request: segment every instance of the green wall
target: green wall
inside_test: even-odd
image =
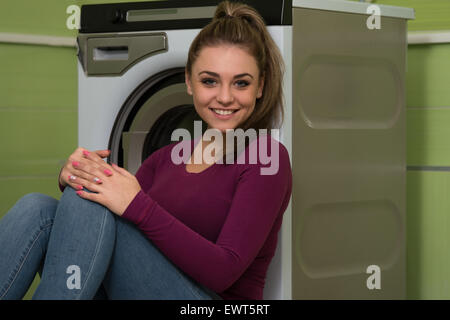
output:
[[[77,147],[77,77],[75,48],[51,47],[0,43],[0,192],[0,218],[23,195],[30,192],[41,192],[59,198],[60,193],[57,187],[57,178],[60,168],[67,157]],[[407,213],[408,299],[450,299],[450,252],[449,213],[450,172],[422,170],[408,170]],[[408,52],[407,93],[407,151],[407,161],[410,166],[450,166],[450,145],[446,142],[450,133],[450,73],[450,44],[411,45]],[[0,0],[0,32],[75,37],[77,32],[66,29],[66,8],[71,5],[128,1],[26,0]],[[450,0],[382,0],[374,3],[412,7],[416,9],[416,20],[409,22],[409,31],[432,30],[450,30]],[[37,278],[26,298],[30,297],[37,283]]]
[[[407,97],[407,163],[410,168],[407,173],[407,299],[450,299],[450,196],[450,171],[440,171],[450,169],[450,146],[448,142],[450,134],[450,43],[442,44],[410,45],[408,49],[408,64],[406,89]],[[375,3],[415,8],[416,20],[408,22],[409,31],[435,31],[440,30],[450,32],[450,0],[380,0]]]
[[[434,45],[415,45],[409,47],[409,56],[407,82],[408,93],[407,106],[407,151],[407,165],[417,167],[407,171],[407,236],[408,268],[407,272],[408,286],[408,297],[414,299],[450,299],[450,222],[449,218],[450,200],[450,171],[438,171],[438,167],[444,167],[450,170],[450,146],[448,142],[450,134],[450,44],[438,44]]]

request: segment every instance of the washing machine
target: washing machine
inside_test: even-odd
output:
[[[188,129],[195,138],[194,121],[201,120],[195,112],[192,99],[186,92],[184,70],[190,45],[200,29],[210,22],[219,1],[203,0],[182,0],[90,5],[82,5],[79,34],[77,38],[78,48],[78,145],[90,150],[109,149],[111,154],[108,160],[135,173],[141,164],[152,152],[172,142],[171,135],[176,128]],[[291,3],[287,1],[241,1],[255,7],[267,23],[269,31],[280,49],[286,64],[284,87],[286,108],[285,113],[287,119],[278,137],[290,151],[291,145],[290,106],[291,102],[290,71],[292,33],[291,16]],[[269,269],[264,294],[265,299],[290,299],[290,244],[290,208],[288,208],[278,244],[278,249]]]

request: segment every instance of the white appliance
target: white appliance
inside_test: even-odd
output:
[[[181,127],[193,131],[193,120],[199,119],[194,110],[191,96],[187,95],[184,80],[184,69],[190,44],[201,28],[210,21],[219,1],[159,1],[153,2],[89,5],[82,6],[81,17],[81,28],[77,40],[79,48],[78,79],[79,128],[78,145],[91,150],[110,149],[112,153],[109,160],[134,173],[151,152],[171,142],[170,135],[174,129]],[[286,62],[285,88],[286,120],[280,138],[289,151],[291,142],[290,110],[291,100],[291,65],[291,4],[283,1],[264,2],[258,1],[244,1],[257,9],[264,18],[275,41],[279,46]],[[283,230],[280,234],[279,246],[270,268],[265,291],[265,299],[290,298],[290,278],[282,276],[282,272],[290,262],[290,208],[285,213]]]

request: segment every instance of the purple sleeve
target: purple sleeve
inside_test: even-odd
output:
[[[277,217],[285,211],[290,196],[292,180],[288,153],[284,147],[280,149],[280,167],[276,175],[260,175],[260,165],[249,165],[241,174],[228,215],[216,243],[211,242],[197,233],[175,218],[144,192],[140,191],[131,203],[122,216],[136,224],[170,260],[195,280],[216,292],[223,292],[229,287],[240,277],[255,258],[265,242]]]

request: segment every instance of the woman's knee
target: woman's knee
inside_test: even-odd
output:
[[[76,194],[76,191],[70,187],[66,187],[60,201],[58,212],[58,217],[65,217],[70,220],[76,219],[77,220],[87,220],[90,224],[97,220],[104,224],[109,229],[115,229],[114,213],[102,205],[98,203],[82,198]]]
[[[61,205],[68,206],[75,208],[86,210],[90,208],[93,209],[97,209],[102,210],[106,209],[105,207],[97,203],[84,199],[77,195],[75,189],[72,188],[68,186],[64,189],[64,191],[60,201]],[[89,192],[91,191],[89,191],[85,189],[85,191]]]
[[[35,218],[42,222],[53,221],[58,204],[58,200],[55,199],[47,195],[39,193],[29,193],[20,198],[15,204],[8,212],[5,216],[13,217],[19,219],[23,220],[27,220]]]
[[[21,198],[20,198],[18,202],[24,203],[25,205],[34,206],[53,206],[57,205],[58,201],[50,196],[41,193],[33,192],[35,193],[30,193],[25,195]]]

